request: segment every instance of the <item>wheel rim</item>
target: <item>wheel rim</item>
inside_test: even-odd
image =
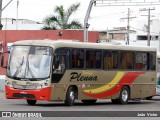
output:
[[[122,93],[122,99],[123,101],[127,101],[128,97],[128,91],[127,90],[123,90]]]
[[[71,102],[74,102],[75,96],[74,97],[74,92],[72,90],[70,93],[70,98]]]

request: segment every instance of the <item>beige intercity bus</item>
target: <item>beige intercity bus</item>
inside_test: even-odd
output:
[[[11,99],[22,99],[27,100],[28,105],[35,105],[37,100],[57,101],[64,101],[66,105],[74,105],[75,100],[81,100],[85,104],[94,104],[97,99],[111,99],[112,103],[127,104],[128,100],[141,99],[148,99],[155,95],[156,89],[156,79],[157,75],[156,66],[156,62],[157,50],[152,47],[140,47],[121,45],[108,45],[100,43],[92,43],[70,42],[46,40],[24,40],[15,42],[12,47],[10,53],[7,66],[7,70],[5,82],[5,90],[6,98]]]

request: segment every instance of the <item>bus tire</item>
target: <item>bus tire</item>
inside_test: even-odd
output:
[[[81,100],[84,104],[89,105],[95,104],[97,100]]]
[[[27,100],[28,105],[35,105],[37,101],[38,100]]]
[[[67,91],[65,102],[65,105],[69,106],[73,106],[75,101],[76,95],[76,91],[72,88],[74,87],[69,87]]]
[[[125,87],[122,87],[119,98],[118,100],[120,104],[127,104],[129,99],[130,93],[129,92],[129,88],[127,86],[123,86]]]

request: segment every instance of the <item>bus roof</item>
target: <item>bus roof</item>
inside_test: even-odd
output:
[[[140,51],[156,51],[158,50],[154,47],[143,46],[139,47],[140,46],[123,45],[114,45],[110,44],[98,43],[92,43],[76,42],[69,41],[65,40],[67,41],[50,40],[21,40],[23,41],[18,41],[13,44],[14,45],[33,45],[48,46],[55,48],[63,47],[78,48],[83,48],[98,49],[104,49],[119,50],[125,50]]]

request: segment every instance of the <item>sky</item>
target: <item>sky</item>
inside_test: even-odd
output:
[[[18,18],[21,19],[28,19],[33,20],[38,22],[42,22],[46,17],[52,14],[54,15],[53,10],[55,6],[63,5],[66,10],[71,4],[79,2],[81,3],[81,5],[77,12],[73,15],[71,16],[70,20],[76,19],[80,21],[83,25],[84,21],[84,20],[87,10],[90,0],[19,0],[18,14]],[[129,7],[125,7],[121,6],[122,7],[108,6],[101,6],[97,7],[93,6],[90,17],[89,22],[88,22],[90,25],[89,29],[92,30],[105,30],[110,29],[114,27],[123,27],[127,26],[127,19],[123,20],[119,18],[126,18],[128,13],[127,14],[128,10]],[[156,16],[150,19],[160,19],[160,8],[157,4],[157,6],[144,6],[136,7],[130,6],[131,12],[131,17],[137,17],[133,19],[131,19],[130,24],[132,26],[136,26],[136,21],[140,19],[143,19],[147,21],[147,16],[140,16],[143,15],[147,15],[147,11],[143,12],[141,11],[140,13],[139,9],[151,7],[151,8],[155,7],[155,10],[151,11],[151,14]],[[5,18],[16,18],[17,12],[16,13],[17,7],[17,0],[13,0],[9,5],[7,8],[2,11],[2,17]],[[3,0],[3,4],[2,2],[3,7],[11,0]]]

